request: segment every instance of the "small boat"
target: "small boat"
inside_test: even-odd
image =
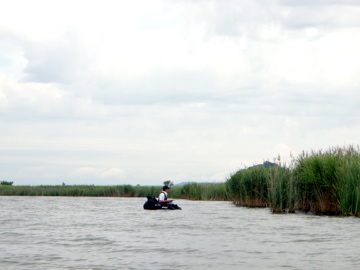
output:
[[[159,203],[157,199],[151,195],[149,195],[147,196],[147,200],[144,204],[143,208],[146,210],[181,210],[181,209],[178,205],[174,204],[165,204]]]

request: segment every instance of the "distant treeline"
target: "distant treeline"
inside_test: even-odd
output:
[[[60,185],[56,186],[0,186],[0,196],[83,196],[106,197],[145,197],[149,194],[157,197],[162,190],[162,186],[134,186],[130,185],[108,186],[80,185]],[[173,198],[178,198],[198,200],[225,200],[229,198],[226,194],[225,189],[225,183],[217,184],[206,184],[190,183],[179,187],[172,187],[169,195]]]
[[[273,163],[268,161],[263,164],[240,170],[230,176],[225,183],[202,184],[198,183],[188,183],[182,186],[172,187],[169,197],[196,200],[229,200],[240,206],[257,207],[268,207],[275,213],[293,213],[297,211],[337,215],[349,215],[360,216],[360,147],[346,146],[348,147],[336,147],[323,151],[302,152],[298,157],[294,157],[289,165],[281,164],[280,157]],[[22,186],[0,185],[0,195],[9,196],[90,196],[123,197],[145,197],[149,194],[157,197],[161,191],[161,186],[133,186],[129,185],[109,186],[65,186]]]
[[[149,193],[160,192],[161,187],[157,187],[151,186],[152,187],[126,185],[112,186],[79,185],[64,185],[52,186],[0,186],[0,195],[7,196],[84,196],[107,197],[145,197]]]

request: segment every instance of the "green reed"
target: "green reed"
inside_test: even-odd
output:
[[[180,198],[194,200],[229,200],[229,197],[226,191],[225,183],[197,183],[188,183],[181,187],[172,188],[171,195],[175,198]],[[181,193],[174,193],[179,192]]]
[[[322,151],[313,151],[309,154],[304,152],[294,161],[296,165],[292,173],[292,183],[294,192],[295,208],[306,212],[310,211],[314,212],[330,214],[337,214],[341,211],[338,202],[338,195],[340,181],[339,172],[343,165],[343,149],[337,148],[333,148],[324,152]]]
[[[0,196],[78,196],[112,197],[145,197],[149,194],[158,197],[158,196],[162,190],[162,186],[133,186],[129,185],[109,186],[79,185],[70,185],[64,186],[0,186]],[[208,184],[190,183],[183,186],[176,187],[172,187],[168,197],[175,198],[180,198],[198,200],[227,200],[227,197],[224,183],[214,184]]]
[[[149,186],[133,186],[129,185],[109,186],[80,185],[79,185],[71,185],[67,186],[0,186],[0,195],[7,196],[84,196],[107,197],[145,197],[149,194],[157,194],[161,192],[161,187]]]
[[[339,183],[335,186],[338,191],[338,203],[340,208],[343,215],[353,215],[360,216],[360,157],[359,150],[352,147],[342,154],[342,167],[338,171]]]
[[[280,163],[280,157],[274,167],[256,166],[249,169],[240,170],[233,174],[226,182],[226,186],[234,203],[238,205],[249,206],[269,206],[273,213],[293,212],[298,211],[331,214],[353,215],[360,216],[360,149],[352,146],[335,147],[324,150],[307,152],[303,152],[297,157],[293,159],[289,167]]]
[[[268,188],[268,203],[271,208],[272,212],[277,213],[282,213],[286,211],[286,210],[293,211],[293,203],[291,199],[290,185],[291,173],[290,169],[283,165],[278,164],[278,165],[268,169],[267,174],[268,172],[268,178],[267,176],[268,184],[267,182]]]
[[[264,207],[268,205],[268,169],[262,166],[258,166],[248,169],[240,170],[231,176],[226,182],[226,186],[229,193],[231,197],[235,204],[243,206],[260,207]]]

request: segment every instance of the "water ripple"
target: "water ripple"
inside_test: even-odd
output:
[[[77,198],[55,197],[0,197],[1,210],[0,229],[0,269],[166,269],[328,269],[356,269],[360,267],[358,233],[360,225],[360,219],[351,217],[336,218],[330,217],[298,214],[294,215],[271,215],[267,209],[251,209],[236,207],[227,202],[201,202],[178,200],[177,203],[183,207],[183,211],[143,211],[142,206],[145,199],[139,198]]]

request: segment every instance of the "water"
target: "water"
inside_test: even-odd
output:
[[[146,198],[30,197],[0,197],[0,269],[231,269],[360,269],[360,219],[351,217],[332,217],[298,214],[278,215],[270,214],[267,209],[251,209],[236,207],[228,202],[212,202],[175,200],[184,210],[172,211],[168,210],[148,211],[141,209]]]

